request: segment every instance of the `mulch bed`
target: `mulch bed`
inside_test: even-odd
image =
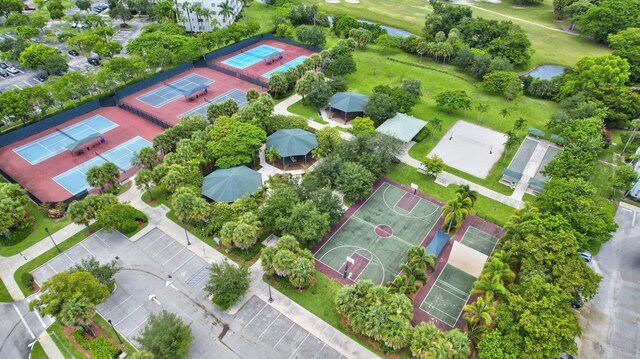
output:
[[[89,351],[81,347],[75,340],[72,335],[73,332],[79,328],[76,327],[68,326],[64,328],[64,333],[67,338],[76,350],[83,353],[87,358],[92,358]],[[124,350],[122,346],[110,338],[101,327],[99,327],[93,320],[90,324],[91,329],[97,337],[104,336],[108,340],[114,344],[119,349],[124,352]],[[85,332],[83,334],[85,338],[90,339],[95,339]]]

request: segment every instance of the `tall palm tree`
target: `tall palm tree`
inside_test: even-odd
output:
[[[503,284],[501,278],[496,276],[492,278],[480,277],[473,285],[472,294],[480,293],[484,293],[486,298],[486,302],[492,302],[495,297],[505,298],[507,296],[508,292],[506,288]]]
[[[188,2],[184,2],[183,4],[182,2],[181,8],[186,14],[186,18],[189,24],[189,27],[190,31],[193,31],[193,27],[191,23],[191,18],[190,14],[191,8],[192,8],[190,3]]]
[[[425,270],[416,266],[404,264],[400,266],[400,270],[405,274],[414,280],[419,280],[423,282],[427,282],[427,277],[426,272]]]
[[[95,335],[89,326],[91,319],[95,314],[95,305],[87,299],[83,297],[84,298],[73,298],[65,301],[60,312],[57,317],[58,320],[66,326],[81,326],[89,334],[93,337],[95,337]]]
[[[492,304],[485,301],[483,297],[478,297],[476,301],[465,306],[464,309],[465,313],[464,314],[465,319],[470,323],[474,325],[483,323],[486,326],[490,326],[493,320],[492,316],[496,309]]]
[[[205,23],[210,23],[210,20],[213,14],[214,16],[215,14],[216,13],[207,8],[201,8],[200,12],[200,16],[203,18],[203,22],[201,31],[204,31]]]
[[[468,318],[464,317],[466,324],[466,331],[468,335],[472,348],[472,353],[475,352],[475,349],[479,342],[483,334],[486,332],[487,328],[486,326],[471,323]]]
[[[499,277],[502,281],[512,282],[515,278],[515,274],[508,265],[497,258],[492,258],[492,260],[484,267],[482,275],[488,278]]]
[[[84,18],[86,18],[79,12],[77,12],[71,15],[71,17],[72,21],[77,25],[77,29],[79,29],[81,33],[83,33],[83,29],[82,24]]]
[[[436,257],[430,254],[426,253],[426,248],[419,246],[414,246],[409,249],[407,253],[407,261],[409,265],[425,270],[429,269],[433,270],[435,267]]]
[[[468,184],[464,184],[459,186],[459,187],[456,191],[456,193],[461,195],[463,199],[464,198],[470,198],[472,202],[472,204],[475,204],[478,194],[476,191],[470,189],[470,187]]]
[[[442,215],[446,224],[448,223],[447,233],[450,233],[452,228],[457,228],[471,211],[471,208],[473,204],[470,198],[462,198],[461,194],[456,194],[455,198],[449,201],[448,201],[446,205],[442,207]]]
[[[196,3],[197,4],[192,5],[191,8],[191,12],[195,14],[196,18],[197,25],[196,32],[202,32],[204,27],[203,23],[204,19],[201,17],[202,11],[203,9],[201,5]]]
[[[230,5],[228,0],[218,6],[220,7],[220,12],[219,10],[218,14],[223,16],[223,22],[226,23],[227,19],[228,18],[234,15],[234,10],[232,6]]]

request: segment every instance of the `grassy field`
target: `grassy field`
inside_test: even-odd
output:
[[[255,21],[260,24],[260,33],[269,32],[273,31],[274,27],[274,20],[276,17],[275,11],[273,11],[274,7],[263,3],[257,2],[252,2],[251,6],[243,9],[244,17],[238,22],[242,22],[248,20]]]
[[[32,346],[31,354],[30,358],[33,359],[49,359],[49,358],[42,347],[39,341],[36,341],[33,347]]]
[[[13,302],[13,299],[2,280],[0,278],[0,302]]]
[[[583,56],[595,56],[609,52],[607,48],[583,37],[557,31],[482,10],[486,9],[510,16],[556,28],[562,26],[553,21],[551,6],[551,0],[540,6],[523,8],[506,4],[493,4],[481,3],[477,5],[483,9],[473,8],[474,15],[490,19],[501,20],[510,20],[518,24],[526,31],[535,50],[531,62],[532,66],[549,63],[572,67]],[[385,1],[381,0],[363,0],[358,4],[352,4],[344,2],[337,4],[330,4],[322,0],[308,0],[308,2],[317,4],[321,10],[333,15],[348,13],[358,18],[372,21],[420,34],[424,26],[425,16],[432,11],[427,1],[419,2],[408,0]]]

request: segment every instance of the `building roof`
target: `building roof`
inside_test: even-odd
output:
[[[345,112],[363,112],[365,107],[369,101],[369,97],[355,92],[338,92],[331,97],[329,101],[329,105],[333,108]]]
[[[267,137],[266,146],[267,149],[274,147],[282,157],[302,156],[306,155],[318,146],[316,135],[310,132],[297,128],[292,129],[285,129],[279,130]]]
[[[375,130],[377,132],[384,133],[397,138],[406,143],[412,140],[415,136],[427,123],[427,122],[405,114],[397,113],[395,116],[387,120]]]
[[[232,202],[246,195],[256,192],[262,186],[262,179],[259,173],[243,165],[225,169],[219,169],[206,176],[203,181],[201,194],[217,202]]]

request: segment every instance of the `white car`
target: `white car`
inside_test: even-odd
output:
[[[14,74],[16,74],[20,72],[20,71],[15,68],[16,67],[10,66],[6,69],[9,73]]]

